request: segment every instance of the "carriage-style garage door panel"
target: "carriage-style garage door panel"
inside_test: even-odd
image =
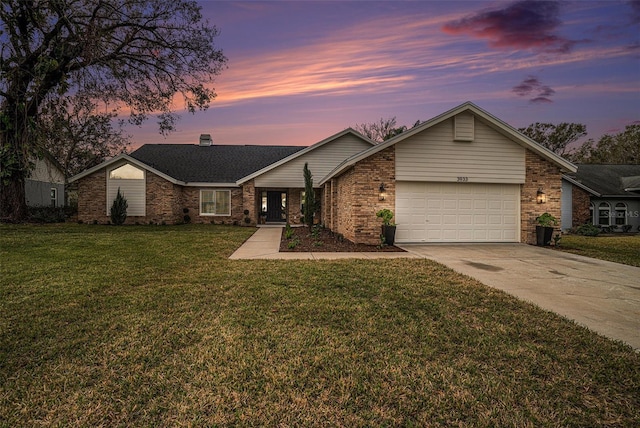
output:
[[[519,212],[520,186],[516,184],[443,183],[419,182],[398,182],[396,192],[396,220],[398,224],[395,240],[399,243],[424,242],[519,242]]]

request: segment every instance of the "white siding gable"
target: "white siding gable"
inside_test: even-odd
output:
[[[314,180],[314,186],[318,186],[321,179],[347,158],[372,146],[366,142],[352,134],[346,134],[289,161],[255,178],[255,187],[284,188],[304,188],[303,170],[304,164],[308,163],[311,172]]]
[[[454,118],[450,118],[410,137],[396,144],[396,180],[454,182],[505,183],[525,183],[525,148],[495,130],[477,118],[473,122],[473,141],[456,142]]]
[[[122,163],[115,166],[107,170],[107,215],[109,215],[111,207],[117,195],[118,188],[127,201],[128,206],[127,211],[127,216],[145,216],[146,208],[146,172],[137,167],[130,164]],[[126,165],[130,168],[137,170],[142,173],[142,179],[111,179],[111,172],[123,166]]]

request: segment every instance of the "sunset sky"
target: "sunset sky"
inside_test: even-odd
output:
[[[203,15],[222,32],[216,42],[228,59],[228,66],[217,79],[215,87],[218,94],[208,111],[182,115],[177,131],[165,138],[159,135],[152,119],[142,128],[129,127],[127,132],[133,136],[133,149],[144,143],[197,143],[199,133],[211,133],[215,144],[310,145],[348,127],[395,116],[399,125],[412,125],[435,116],[468,100],[517,128],[536,122],[577,122],[587,124],[588,137],[598,139],[602,134],[622,131],[626,125],[640,122],[640,0],[553,2],[523,1],[327,1],[266,1],[252,2],[202,1]]]

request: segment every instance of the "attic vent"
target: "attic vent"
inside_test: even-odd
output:
[[[201,146],[211,146],[212,144],[212,139],[210,134],[202,134],[200,135],[199,144]]]
[[[454,117],[454,141],[471,142],[474,140],[474,118],[473,114],[466,112],[468,113],[460,113]]]

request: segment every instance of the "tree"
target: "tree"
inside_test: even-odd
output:
[[[354,129],[370,139],[377,142],[382,142],[399,134],[407,130],[407,126],[402,126],[398,127],[396,123],[396,117],[386,119],[382,118],[377,122],[358,124],[355,125]]]
[[[211,84],[226,62],[226,58],[213,42],[219,31],[202,18],[198,4],[191,0],[4,0],[0,9],[0,97],[0,217],[19,221],[26,216],[24,182],[42,146],[37,140],[40,115],[45,104],[55,98],[78,93],[128,111],[130,123],[140,124],[151,114],[157,114],[160,132],[167,133],[175,128],[176,93],[182,96],[186,110],[192,113],[207,107],[216,94]]]
[[[537,122],[530,125],[526,128],[520,128],[519,131],[546,148],[561,156],[566,157],[570,151],[569,145],[587,134],[585,125],[581,124],[564,122],[557,125],[549,123],[541,123]]]
[[[121,225],[125,222],[127,215],[128,203],[126,199],[121,193],[119,188],[118,188],[116,197],[113,202],[110,211],[110,216],[111,222],[115,225]]]
[[[617,164],[640,164],[640,124],[627,125],[624,131],[614,135],[604,134],[595,146],[593,140],[589,140],[582,144],[576,151],[571,154],[571,161],[577,163],[594,163]]]
[[[61,164],[66,177],[70,177],[102,162],[108,158],[127,151],[130,141],[128,136],[124,135],[122,120],[117,121],[117,128],[113,128],[117,113],[113,110],[106,112],[99,112],[94,101],[86,97],[78,94],[50,100],[43,106],[38,123],[38,135],[37,140],[41,147],[52,155]]]
[[[316,206],[315,197],[313,186],[313,180],[312,175],[308,167],[308,163],[305,163],[303,170],[303,173],[305,185],[305,191],[303,207],[303,223],[307,224],[309,227],[313,226],[313,220]]]

